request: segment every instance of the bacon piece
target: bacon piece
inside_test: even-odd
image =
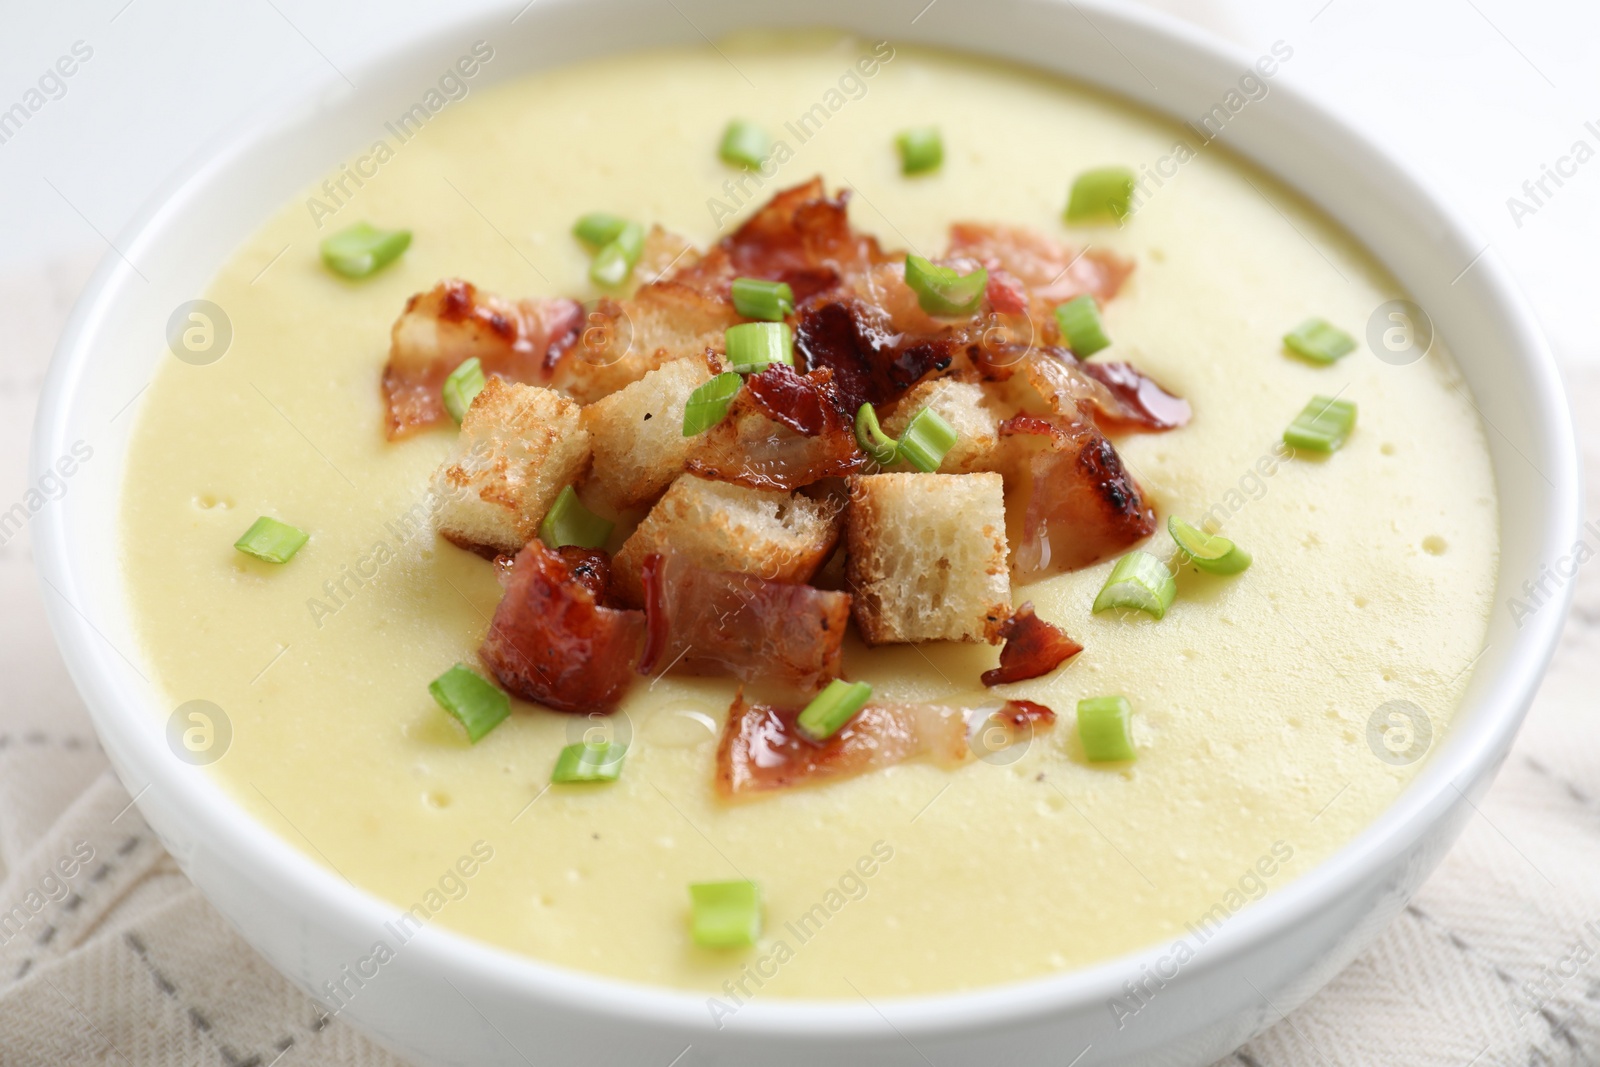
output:
[[[1193,414],[1187,401],[1174,395],[1128,362],[1085,362],[1078,365],[1082,372],[1102,383],[1117,401],[1116,410],[1107,410],[1097,405],[1096,419],[1106,430],[1168,430],[1186,425]]]
[[[903,333],[890,333],[855,301],[827,303],[806,308],[800,314],[796,336],[796,353],[805,369],[829,368],[844,411],[853,416],[863,403],[882,404],[897,399],[931,372],[949,368],[956,346],[954,339],[945,337],[909,338]]]
[[[771,364],[761,372],[747,377],[745,384],[749,397],[760,411],[773,421],[780,423],[807,437],[815,437],[843,426],[845,421],[843,406],[833,386],[834,373],[829,367],[803,374],[784,364]]]
[[[1003,270],[1017,280],[1028,292],[1031,310],[1040,322],[1053,323],[1053,307],[1085,292],[1093,294],[1102,305],[1116,295],[1135,264],[1110,252],[1090,248],[1079,254],[1048,237],[1025,228],[993,224],[958,222],[950,226],[950,256],[969,256],[992,270]]]
[[[1006,640],[1000,654],[999,667],[983,672],[980,679],[986,687],[1043,676],[1083,650],[1083,646],[1054,625],[1041,619],[1035,614],[1031,602],[1025,602],[1010,617],[1000,624],[997,635]]]
[[[591,549],[574,545],[562,547],[556,550],[563,562],[571,571],[573,578],[583,584],[602,606],[615,607],[614,598],[611,592],[611,571],[609,555],[602,549]]]
[[[1005,314],[1017,315],[1026,314],[1029,307],[1028,293],[1022,281],[1002,268],[996,267],[991,270],[986,290],[986,297],[995,311]]]
[[[642,567],[648,640],[638,670],[643,675],[675,666],[696,674],[729,673],[747,682],[770,680],[811,693],[841,672],[841,643],[849,620],[851,597],[846,593],[821,591],[804,584],[770,581],[753,575],[704,569],[673,553],[653,553]]]
[[[706,432],[685,463],[690,473],[751,488],[793,490],[830,477],[842,477],[860,468],[867,462],[856,441],[852,422],[845,419],[830,391],[831,376],[825,371],[802,376],[785,367],[774,366],[748,380],[746,385],[765,379],[753,390],[747,387],[738,394],[724,420]],[[821,395],[801,401],[794,398],[813,389]],[[806,433],[798,427],[811,428],[813,418],[818,419],[816,433]]]
[[[530,299],[513,302],[482,292],[466,280],[446,279],[427,292],[412,295],[391,331],[391,351],[383,376],[383,387],[388,407],[388,436],[392,440],[447,419],[440,391],[445,378],[461,363],[472,356],[480,359],[484,372],[522,383],[542,382],[547,376],[547,361],[571,344],[584,317],[580,305],[569,299]]]
[[[560,711],[610,713],[634,678],[632,669],[645,628],[644,612],[606,607],[596,590],[601,587],[589,552],[577,557],[548,549],[537,538],[526,545],[515,558],[506,587],[479,654],[504,687],[516,696]]]
[[[1080,363],[1065,349],[1049,347],[1034,350],[1021,365],[1030,383],[1056,414],[1075,421],[1081,411],[1091,415],[1104,431],[1152,430],[1161,431],[1185,425],[1191,415],[1188,402],[1171,394],[1127,363]]]
[[[850,196],[847,190],[828,198],[820,176],[780,192],[735,231],[712,248],[701,260],[668,276],[673,280],[725,296],[734,277],[747,276],[788,282],[798,302],[838,287],[842,282],[889,259],[873,237],[853,231],[846,213]]]
[[[974,727],[985,731],[986,748],[994,742],[990,722],[1004,734],[999,740],[1009,745],[1055,723],[1055,713],[1045,706],[1025,700],[975,708],[925,703],[869,704],[836,733],[821,744],[804,736],[797,726],[800,709],[745,703],[741,690],[731,706],[717,753],[716,788],[723,799],[738,799],[765,792],[861,775],[922,756],[948,768],[970,761],[976,755],[968,737]]]
[[[1047,447],[1034,454],[1030,462],[1031,488],[1023,522],[1025,535],[1012,557],[1018,580],[1025,582],[1053,573],[1089,565],[1150,535],[1155,530],[1155,512],[1145,504],[1135,480],[1128,474],[1113,446],[1088,419],[1069,420],[1062,416],[1017,415],[999,425],[1001,437],[1040,436]]]

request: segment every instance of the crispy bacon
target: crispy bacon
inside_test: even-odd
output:
[[[984,685],[989,686],[1026,680],[1047,674],[1083,650],[1083,646],[1054,625],[1037,617],[1030,601],[1026,602],[998,627],[998,635],[1005,640],[999,659],[999,667],[983,672],[981,679]]]
[[[767,404],[781,404],[776,387],[758,397],[747,388],[739,393],[724,420],[706,432],[685,463],[690,473],[751,488],[793,490],[830,477],[842,477],[860,468],[867,460],[856,442],[853,427],[831,403],[822,405],[821,430],[808,436],[768,414]],[[790,374],[794,379],[811,380],[820,389],[827,379],[818,384],[812,377]],[[791,384],[781,372],[772,379]],[[804,425],[804,417],[789,415]]]
[[[1193,414],[1187,401],[1171,393],[1131,364],[1124,362],[1085,362],[1079,364],[1080,370],[1104,385],[1117,402],[1115,411],[1097,407],[1096,419],[1106,430],[1168,430],[1186,425]]]
[[[951,225],[949,255],[972,257],[993,271],[1001,269],[1026,288],[1033,314],[1043,323],[1053,323],[1053,307],[1085,292],[1093,294],[1101,304],[1115,296],[1134,267],[1132,262],[1109,252],[1090,248],[1080,254],[1039,233],[1020,227],[962,222]]]
[[[1003,269],[998,267],[991,270],[986,289],[986,297],[995,311],[1003,314],[1016,315],[1026,314],[1029,308],[1028,293],[1026,288],[1020,280]]]
[[[562,547],[556,550],[562,561],[570,570],[573,578],[585,586],[602,606],[616,607],[611,590],[611,579],[610,556],[602,549],[591,549],[573,545]]]
[[[753,575],[707,570],[673,553],[649,555],[642,569],[648,637],[638,670],[642,675],[675,667],[697,674],[728,673],[746,681],[769,680],[811,693],[840,673],[842,641],[849,618],[851,596],[840,592],[824,592],[803,584],[769,581]]]
[[[1111,432],[1136,430],[1163,431],[1187,424],[1191,413],[1188,404],[1127,363],[1101,363],[1079,362],[1065,348],[1045,347],[1028,354],[1021,364],[1030,383],[1056,414],[1074,420],[1080,411],[1089,413],[1103,430]]]
[[[874,238],[854,231],[849,223],[847,211],[850,194],[846,190],[829,199],[819,176],[777,194],[732,234],[723,239],[698,262],[668,275],[672,280],[725,295],[734,277],[747,276],[788,282],[798,302],[833,289],[846,280],[888,259]]]
[[[889,332],[879,316],[868,315],[860,302],[848,301],[814,305],[801,311],[796,336],[796,355],[805,369],[829,368],[844,411],[852,415],[864,403],[881,404],[896,400],[930,372],[949,368],[957,342],[951,337],[910,338],[903,332]]]
[[[606,607],[597,591],[604,588],[604,578],[595,567],[592,553],[571,554],[549,550],[537,539],[528,543],[516,556],[502,598],[479,653],[504,687],[517,696],[563,712],[613,712],[633,677],[633,667],[645,627],[644,612]]]
[[[1127,472],[1113,446],[1090,421],[1059,416],[1023,415],[1006,420],[998,427],[1002,437],[1034,436],[1043,438],[1045,447],[1030,458],[1031,487],[1023,524],[1025,533],[1012,558],[1018,579],[1025,582],[1057,572],[1085,567],[1150,535],[1155,527],[1155,511],[1145,504],[1136,482]]]
[[[968,737],[974,728],[984,731],[984,746],[989,752],[1032,735],[1033,730],[1049,728],[1057,717],[1048,707],[1028,701],[1013,701],[976,708],[924,703],[869,704],[833,736],[818,744],[802,734],[797,725],[800,709],[745,703],[741,690],[731,706],[717,754],[716,789],[723,799],[741,799],[755,794],[861,775],[922,756],[948,768],[970,761],[976,753]],[[995,728],[1003,734],[996,745]]]
[[[834,372],[826,367],[803,374],[784,364],[775,363],[746,379],[746,391],[756,407],[771,420],[782,424],[807,437],[815,437],[847,425],[843,405],[834,386]]]
[[[485,372],[525,384],[546,379],[549,360],[571,345],[584,316],[580,305],[569,299],[530,299],[512,302],[478,290],[469,282],[449,278],[426,292],[413,295],[392,328],[390,357],[383,376],[390,440],[446,420],[440,389],[445,379],[463,360],[479,357]]]

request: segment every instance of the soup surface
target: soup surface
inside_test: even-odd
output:
[[[450,101],[407,139],[376,129],[391,151],[350,194],[288,204],[225,264],[208,295],[232,320],[232,347],[206,367],[168,360],[144,398],[129,466],[120,545],[147,656],[173,703],[208,699],[229,717],[232,742],[211,770],[237,802],[321,864],[426,921],[566,967],[729,997],[727,981],[763,996],[846,998],[957,990],[1074,968],[1159,941],[1198,946],[1209,928],[1328,857],[1388,806],[1416,771],[1422,749],[1381,759],[1371,740],[1404,700],[1422,711],[1435,744],[1447,727],[1486,629],[1497,559],[1495,485],[1476,412],[1442,344],[1409,366],[1382,362],[1365,346],[1330,367],[1286,355],[1281,335],[1311,315],[1363,337],[1372,312],[1402,292],[1353,240],[1293,194],[1213,144],[1174,164],[1174,143],[1200,144],[1194,133],[1062,81],[952,55],[879,45],[870,78],[856,65],[873,43],[822,35],[647,53],[553,71]],[[621,780],[601,787],[546,787],[557,752],[597,724],[525,705],[475,747],[429,697],[428,682],[456,661],[471,662],[501,593],[489,563],[438,538],[417,508],[454,435],[443,428],[388,442],[378,385],[392,324],[408,296],[452,275],[505,295],[594,295],[572,221],[597,208],[664,226],[706,246],[778,190],[814,176],[853,191],[852,221],[890,247],[939,254],[953,220],[1001,221],[1121,253],[1138,266],[1103,316],[1112,348],[1194,405],[1193,423],[1171,433],[1115,438],[1160,516],[1218,514],[1255,563],[1237,578],[1180,574],[1178,599],[1162,621],[1089,612],[1111,562],[1014,590],[1087,647],[1061,670],[1007,691],[1055,707],[1062,721],[1027,744],[952,771],[921,763],[729,806],[712,792],[716,740],[735,687],[729,679],[668,676],[636,686],[607,728],[632,741]],[[886,700],[975,700],[997,652],[986,644],[865,648],[851,638],[845,668]],[[686,923],[689,882],[754,879],[765,893],[765,932],[758,947],[728,953],[695,948]],[[1126,226],[1066,229],[1060,212],[1073,175],[1104,163],[1153,166],[1168,158]],[[359,219],[415,231],[409,251],[367,281],[341,280],[318,261],[318,241]],[[1138,761],[1110,769],[1085,763],[1071,716],[1077,699],[1111,692],[1132,700]],[[1279,457],[1281,431],[1314,393],[1356,400],[1360,422],[1343,450],[1325,458]],[[789,152],[773,178],[744,182],[715,153],[723,126],[734,115],[762,122]],[[288,565],[273,567],[234,551],[232,542],[262,513],[309,530],[312,539]],[[914,180],[900,175],[894,133],[933,121],[944,133],[943,168]],[[1164,529],[1146,547],[1171,554]]]

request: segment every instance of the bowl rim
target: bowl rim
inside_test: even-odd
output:
[[[147,708],[118,687],[92,624],[61,591],[79,589],[61,508],[44,508],[31,525],[36,565],[49,619],[64,658],[101,736],[188,811],[208,849],[278,894],[320,907],[331,923],[365,930],[393,917],[393,905],[343,880],[245,812],[210,774],[176,772]],[[1235,914],[1183,972],[1186,980],[1223,967],[1335,902],[1404,854],[1445,814],[1484,789],[1505,755],[1555,649],[1573,591],[1569,582],[1518,634],[1519,656],[1476,701],[1499,709],[1428,755],[1427,765],[1380,816],[1313,868]],[[1155,962],[1169,946],[1165,939],[1087,967],[962,991],[857,1001],[755,998],[742,1005],[727,1029],[806,1041],[879,1034],[890,1010],[894,1028],[912,1036],[996,1028],[1119,996],[1126,977]],[[429,924],[407,942],[408,955],[433,974],[476,984],[486,983],[584,1015],[660,1023],[689,1034],[719,1030],[705,1009],[710,995],[568,969]],[[249,127],[199,151],[125,227],[79,298],[55,352],[40,400],[28,471],[36,481],[67,437],[70,404],[94,357],[96,335],[134,272],[128,258],[160,242],[165,223],[232,157],[247,153],[272,124]],[[1555,559],[1581,525],[1581,492],[1575,436],[1557,366],[1535,318],[1503,261],[1490,247],[1475,262],[1474,275],[1519,341],[1514,351],[1538,410],[1539,444],[1552,482],[1541,549]],[[1388,152],[1298,86],[1286,80],[1272,86],[1300,113],[1364,154],[1398,190],[1426,204],[1444,235],[1471,235],[1471,225]],[[1090,11],[1103,26],[1159,39],[1168,47],[1246,70],[1252,58],[1243,50],[1163,13],[1110,0],[1044,0],[1051,5]],[[412,64],[448,32],[469,31],[525,4],[510,0],[498,8],[459,18],[350,68],[363,77]],[[298,98],[267,109],[282,121],[339,79],[330,74],[312,82]],[[1182,121],[1163,107],[1082,76],[1079,81],[1169,120]],[[577,0],[544,0],[540,7],[574,7]]]

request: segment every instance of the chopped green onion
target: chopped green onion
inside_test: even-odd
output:
[[[689,886],[692,904],[691,932],[695,944],[704,948],[724,949],[753,946],[760,936],[762,927],[761,895],[758,886],[753,882],[741,880],[716,883],[696,883]]]
[[[552,784],[581,784],[614,781],[619,778],[628,745],[608,741],[595,744],[580,742],[562,748],[551,776]]]
[[[1114,695],[1081,699],[1077,705],[1077,718],[1078,732],[1087,760],[1091,762],[1110,762],[1132,760],[1136,755],[1131,733],[1131,706],[1125,696]]]
[[[896,458],[898,449],[896,441],[885,434],[882,430],[874,408],[870,403],[864,403],[859,410],[855,422],[855,434],[859,447],[881,466],[889,466]]]
[[[1095,300],[1091,294],[1085,293],[1055,308],[1054,315],[1063,340],[1076,356],[1085,358],[1107,347],[1111,342],[1104,332]]]
[[[552,549],[571,546],[593,549],[604,547],[615,524],[595,514],[585,507],[572,486],[564,487],[542,521],[539,530],[540,539]]]
[[[955,444],[959,435],[952,425],[930,408],[923,408],[912,419],[898,441],[898,454],[920,472],[929,473],[937,471],[945,456]]]
[[[1354,427],[1356,419],[1356,406],[1353,402],[1318,395],[1314,397],[1296,417],[1283,434],[1283,440],[1293,448],[1331,453],[1341,447]]]
[[[733,399],[743,385],[743,379],[740,374],[730,371],[719,374],[693,391],[686,402],[683,423],[682,435],[687,437],[696,435],[721,422],[726,415]]]
[[[506,719],[510,713],[510,703],[507,695],[470,668],[459,663],[430,683],[429,692],[440,706],[459,721],[465,729],[471,742],[475,743]]]
[[[442,386],[443,403],[447,411],[458,424],[462,422],[473,400],[486,384],[479,357],[471,357],[461,363],[449,374]]]
[[[719,149],[719,155],[726,163],[753,168],[760,168],[772,152],[772,139],[760,125],[744,120],[731,120],[725,130]]]
[[[579,218],[573,228],[573,234],[581,241],[597,250],[617,239],[628,224],[628,220],[605,212],[592,212]]]
[[[1217,535],[1208,534],[1175,516],[1169,516],[1168,531],[1185,556],[1200,570],[1221,575],[1236,574],[1246,569],[1252,561],[1250,554],[1228,539]]]
[[[801,732],[814,741],[821,742],[832,736],[863,708],[872,694],[871,686],[863,682],[850,683],[834,678],[829,685],[808,704],[798,717],[797,724]]]
[[[794,311],[794,296],[791,288],[787,283],[747,277],[738,277],[732,283],[731,289],[733,302],[737,313],[746,318],[778,322],[783,320]]]
[[[785,322],[754,322],[731,326],[725,332],[726,354],[732,370],[738,373],[758,373],[774,363],[793,365],[793,340],[791,328]]]
[[[1284,346],[1294,353],[1315,363],[1330,364],[1355,350],[1356,342],[1349,334],[1320,318],[1309,318],[1283,337]]]
[[[598,285],[612,287],[620,285],[627,280],[642,254],[645,237],[644,227],[636,223],[627,222],[615,237],[598,251],[591,263],[590,277]]]
[[[982,267],[964,276],[953,268],[935,265],[925,258],[908,253],[905,263],[905,280],[917,295],[920,307],[931,316],[957,316],[969,314],[977,310],[983,298],[988,279],[988,271]]]
[[[342,275],[352,278],[367,277],[399,257],[410,244],[412,235],[410,230],[381,230],[363,221],[324,239],[320,247],[322,259],[329,268]]]
[[[896,141],[904,175],[914,175],[936,169],[942,164],[943,156],[942,138],[937,127],[929,126],[905,130],[898,135]]]
[[[1144,612],[1156,619],[1161,619],[1172,602],[1176,592],[1176,583],[1166,564],[1147,552],[1136,550],[1121,558],[1114,567],[1107,581],[1094,602],[1092,609],[1094,613],[1114,608],[1125,608]]]
[[[266,562],[280,564],[288,562],[309,538],[308,534],[294,527],[269,517],[263,516],[258,518],[233,545],[237,550]]]
[[[1135,173],[1127,167],[1106,167],[1083,172],[1074,179],[1064,219],[1069,223],[1110,220],[1120,223],[1130,212],[1135,185]]]

